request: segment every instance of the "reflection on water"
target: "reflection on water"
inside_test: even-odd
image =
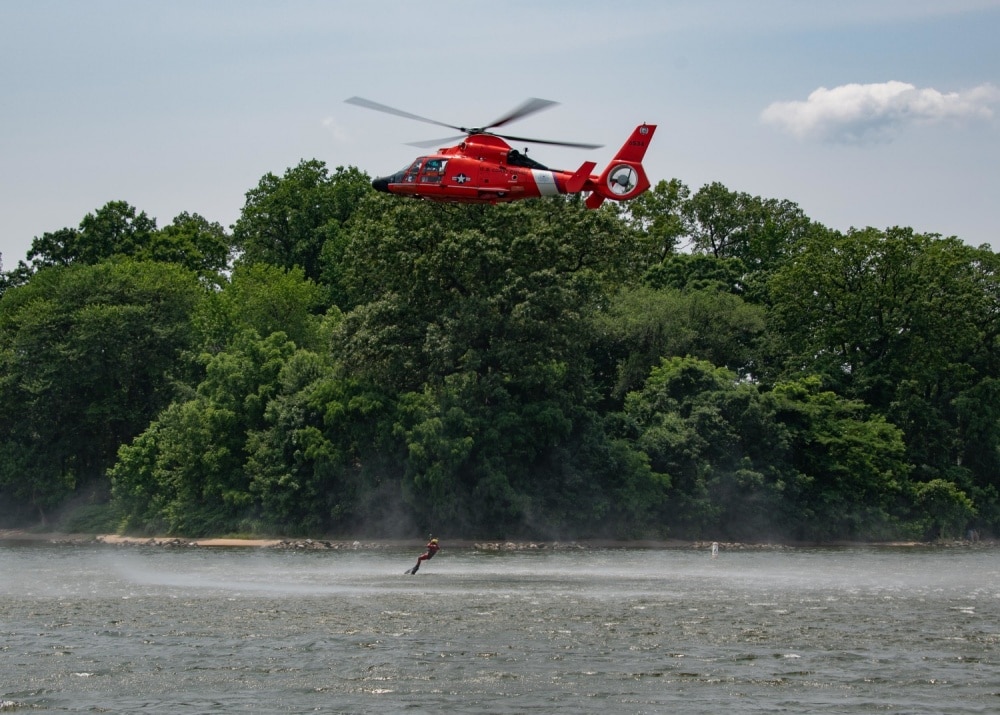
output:
[[[33,712],[280,712],[647,713],[674,712],[987,713],[1000,706],[1000,558],[994,549],[812,549],[766,552],[721,552],[713,559],[709,550],[611,550],[493,553],[449,549],[413,576],[402,575],[414,557],[412,552],[304,552],[85,546],[0,546],[0,707]]]

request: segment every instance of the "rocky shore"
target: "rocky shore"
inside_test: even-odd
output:
[[[144,537],[107,534],[98,535],[82,534],[47,533],[0,529],[0,541],[25,541],[58,544],[102,544],[121,547],[136,546],[150,546],[166,548],[264,548],[290,550],[374,551],[403,549],[421,545],[419,539],[397,540],[379,540],[293,539]],[[682,549],[711,550],[713,543],[718,545],[719,552],[748,551],[771,551],[810,547],[864,546],[877,547],[991,548],[997,546],[996,540],[969,541],[965,540],[947,540],[931,542],[905,541],[870,543],[864,542],[794,543],[763,543],[661,540],[639,540],[511,541],[445,539],[445,548],[476,550],[490,552],[542,551],[626,548],[641,549]]]

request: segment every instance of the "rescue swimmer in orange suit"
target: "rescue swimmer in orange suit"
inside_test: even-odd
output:
[[[405,573],[409,574],[415,574],[419,569],[422,561],[430,560],[439,550],[438,538],[432,538],[428,543],[426,547],[426,552],[420,555],[417,560],[416,565]]]

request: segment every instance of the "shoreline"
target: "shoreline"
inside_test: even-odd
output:
[[[55,532],[42,533],[15,529],[0,529],[0,542],[28,542],[58,544],[99,544],[118,547],[147,546],[170,548],[241,548],[303,550],[382,550],[407,549],[423,543],[421,539],[234,538],[218,537],[192,538],[130,536],[114,534],[75,534]],[[639,540],[583,539],[566,541],[445,539],[448,548],[495,552],[612,549],[711,549],[713,540]],[[723,551],[754,551],[808,548],[992,548],[998,544],[995,540],[968,541],[964,538],[931,542],[909,541],[869,542],[849,541],[809,542],[713,542]]]

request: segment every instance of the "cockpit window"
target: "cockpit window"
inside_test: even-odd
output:
[[[403,182],[412,182],[416,181],[417,174],[418,174],[425,158],[421,157],[415,161],[405,170],[405,174],[403,178]]]

